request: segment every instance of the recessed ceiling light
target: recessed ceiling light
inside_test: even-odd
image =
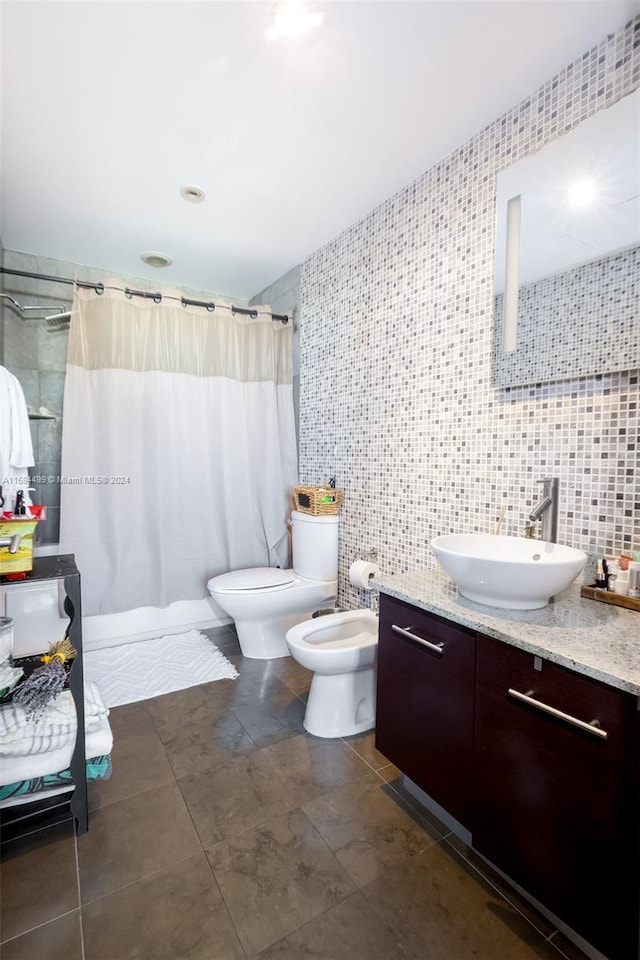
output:
[[[173,261],[171,257],[164,253],[157,251],[148,251],[141,254],[142,261],[151,266],[159,268],[166,267],[172,264]]]
[[[205,192],[199,187],[192,185],[187,185],[182,187],[180,191],[181,195],[186,201],[194,203],[202,202],[205,198]]]
[[[275,5],[272,25],[268,29],[266,34],[268,41],[285,37],[293,38],[302,36],[311,28],[321,26],[323,19],[323,13],[310,11],[302,0],[283,0]]]

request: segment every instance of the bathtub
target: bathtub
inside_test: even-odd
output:
[[[177,634],[193,629],[205,629],[232,623],[230,619],[209,596],[199,600],[177,601],[165,607],[143,607],[108,615],[83,616],[83,648],[88,650],[120,645],[166,634]],[[63,597],[57,581],[42,581],[32,584],[20,583],[0,585],[0,614],[14,618],[14,656],[23,656],[41,652],[49,643],[60,639],[68,622],[62,609]],[[57,544],[35,546],[34,556],[56,555],[60,552]]]

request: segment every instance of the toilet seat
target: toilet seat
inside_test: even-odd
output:
[[[370,645],[373,641],[371,632],[367,631],[361,631],[348,637],[327,640],[317,639],[310,637],[294,639],[289,638],[292,644],[298,647],[306,644],[310,649],[319,651],[320,653],[324,650],[331,650],[350,649],[356,646]]]
[[[287,632],[287,642],[290,648],[305,649],[322,657],[322,650],[329,652],[344,649],[350,649],[377,644],[378,619],[375,614],[368,610],[353,610],[329,615],[299,624]]]
[[[255,593],[272,592],[290,588],[297,580],[293,570],[285,570],[273,567],[259,567],[232,571],[213,578],[208,582],[207,589],[226,594],[243,594],[249,592]]]

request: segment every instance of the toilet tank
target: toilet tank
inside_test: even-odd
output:
[[[292,555],[294,572],[302,577],[314,580],[336,580],[338,575],[338,541],[339,519],[338,515],[324,516],[314,516],[293,510],[291,517],[292,523]]]

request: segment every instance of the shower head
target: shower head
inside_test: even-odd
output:
[[[71,311],[67,311],[62,313],[46,317],[45,318],[47,326],[47,332],[51,333],[70,329],[69,328],[69,323],[71,315]]]
[[[23,321],[29,318],[24,314],[28,311],[37,311],[41,312],[45,310],[56,309],[59,311],[63,311],[62,305],[24,305],[8,294],[0,293],[0,298],[9,302],[9,304],[19,312]],[[69,329],[69,322],[71,315],[71,310],[44,317],[47,327],[47,332],[61,332]]]

